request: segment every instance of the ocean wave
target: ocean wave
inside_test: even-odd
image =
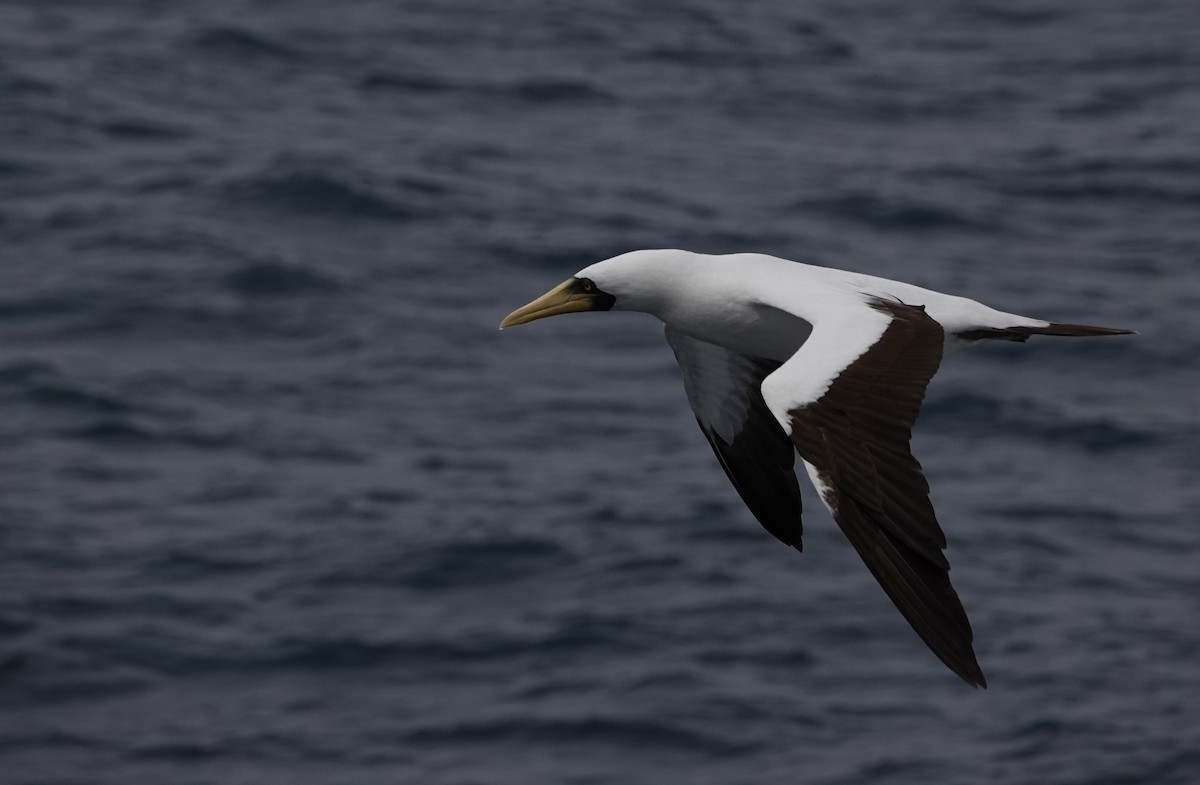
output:
[[[551,540],[539,538],[490,538],[481,541],[454,543],[416,554],[415,564],[406,569],[401,569],[394,580],[415,588],[427,590],[443,590],[455,588],[483,587],[536,577],[550,570],[568,568],[578,563],[579,557]]]
[[[352,567],[336,566],[313,577],[314,584],[324,586],[381,586],[400,587],[430,592],[492,587],[540,577],[551,571],[570,568],[578,564],[579,557],[567,548],[549,539],[499,536],[479,540],[445,544],[413,549],[400,555],[387,553],[374,563],[356,564]]]
[[[997,232],[1004,228],[998,217],[969,212],[962,204],[957,207],[909,198],[887,198],[868,192],[847,192],[817,199],[808,199],[794,205],[789,209],[803,213],[819,213],[850,222],[868,224],[880,229],[919,231],[944,230],[969,230],[975,232]]]
[[[295,162],[276,163],[257,173],[228,182],[220,189],[222,196],[241,203],[275,211],[335,218],[354,218],[400,220],[413,220],[428,215],[428,211],[404,200],[398,195],[389,195],[385,185],[371,182],[371,178],[345,170],[335,171],[328,167]]]
[[[1023,7],[1013,4],[973,3],[957,8],[957,12],[973,19],[978,23],[983,25],[996,24],[1014,28],[1034,28],[1056,23],[1068,18],[1070,13],[1062,8],[1039,7]]]
[[[249,262],[225,275],[222,282],[229,290],[239,295],[253,297],[278,297],[302,294],[322,294],[342,288],[340,280],[332,276],[302,265],[275,260]]]
[[[6,101],[14,98],[39,97],[47,97],[57,94],[59,90],[55,83],[47,79],[25,73],[6,73],[0,75],[0,101]],[[1,69],[7,64],[0,64]]]
[[[1196,68],[1197,60],[1194,49],[1166,40],[1138,41],[1131,45],[1116,47],[1109,46],[1084,49],[1079,57],[1073,59],[1070,68],[1082,74],[1126,73],[1151,70],[1169,73],[1174,69]]]
[[[181,126],[143,118],[133,117],[108,120],[102,123],[98,127],[101,132],[110,137],[140,142],[163,141],[175,141],[188,137],[190,133]]]
[[[758,744],[736,741],[724,736],[691,729],[683,724],[660,719],[614,716],[600,716],[536,718],[525,715],[512,715],[489,720],[457,721],[441,724],[431,724],[407,730],[404,735],[409,743],[423,745],[456,745],[468,742],[481,742],[515,744],[542,744],[549,743],[615,747],[646,751],[670,751],[724,757],[749,754],[758,748]]]
[[[1041,198],[1060,201],[1088,200],[1190,206],[1200,203],[1200,188],[1195,184],[1200,173],[1200,157],[1175,156],[1141,157],[1126,156],[1075,158],[1056,148],[1040,149],[1029,151],[1021,168],[994,177],[992,186],[996,192],[1009,196]]]
[[[235,432],[208,431],[187,427],[175,427],[156,425],[141,421],[137,418],[102,418],[84,424],[65,427],[56,430],[57,435],[65,439],[98,444],[112,447],[177,446],[203,450],[222,450],[238,446],[242,440]],[[319,455],[308,455],[305,457],[324,457]]]
[[[68,637],[59,640],[60,646],[53,649],[45,643],[17,654],[14,667],[0,676],[0,688],[7,702],[17,705],[37,705],[43,707],[57,703],[85,704],[92,700],[101,700],[143,692],[152,688],[152,679],[129,668],[114,667],[108,662],[99,662],[81,655],[80,649],[87,647],[87,642],[77,638]],[[5,737],[0,735],[0,748],[4,747]]]
[[[644,650],[648,642],[641,633],[633,640],[628,622],[569,616],[535,630],[520,632],[459,633],[442,637],[423,637],[410,631],[391,636],[366,632],[341,634],[314,629],[307,633],[261,637],[245,635],[230,639],[219,634],[229,620],[245,616],[245,605],[232,605],[223,612],[212,606],[199,618],[187,613],[187,626],[172,624],[177,614],[166,607],[138,612],[143,600],[136,598],[122,602],[121,612],[130,614],[131,624],[118,624],[106,633],[74,632],[43,648],[65,652],[52,657],[85,656],[94,665],[104,664],[105,668],[136,669],[140,679],[148,674],[191,676],[210,673],[269,672],[285,669],[318,672],[357,671],[370,668],[439,669],[477,665],[493,666],[516,659],[539,659],[561,657],[571,652],[624,651]],[[117,611],[105,602],[110,620]],[[153,621],[154,613],[160,614],[161,621]],[[103,680],[104,673],[96,673],[96,680]]]
[[[762,67],[767,59],[765,55],[741,48],[729,48],[661,45],[649,47],[639,52],[639,57],[652,62],[665,63],[694,68],[748,68],[752,69]]]
[[[119,293],[106,301],[90,298],[81,293],[79,297],[64,297],[61,306],[55,298],[30,298],[27,302],[28,308],[19,308],[20,318],[0,304],[0,322],[7,318],[17,323],[10,325],[10,334],[60,340],[107,335],[141,335],[160,338],[168,331],[177,340],[209,338],[239,334],[243,339],[251,337],[285,337],[291,339],[317,338],[326,335],[334,314],[311,314],[299,305],[291,306],[287,298],[276,298],[277,304],[270,310],[252,308],[253,302],[227,303],[196,297],[189,301],[171,302],[165,297],[156,303],[139,298],[126,302]]]
[[[830,63],[853,59],[857,51],[852,42],[831,32],[828,27],[814,20],[806,19],[790,23],[788,29],[800,37],[801,44],[798,48],[800,54],[818,63]]]
[[[0,384],[23,386],[47,378],[53,377],[57,375],[56,367],[51,363],[43,360],[29,359],[18,359],[0,364]]]
[[[616,103],[616,98],[606,91],[586,82],[576,80],[539,78],[521,80],[502,88],[504,94],[528,103],[539,104],[589,104],[594,103],[611,104]]]
[[[132,413],[133,407],[116,394],[87,389],[81,385],[71,385],[60,380],[27,384],[24,395],[31,403],[62,408],[68,408],[78,411],[110,415]]]
[[[727,667],[737,665],[747,665],[782,669],[796,675],[817,666],[819,660],[818,656],[802,645],[794,644],[784,647],[776,647],[765,646],[756,648],[723,646],[719,648],[701,648],[692,655],[696,662],[714,666]],[[853,643],[860,642],[868,637],[859,633],[851,635]],[[841,642],[831,636],[830,642]]]
[[[357,81],[359,88],[369,92],[392,92],[400,94],[427,94],[462,93],[477,99],[522,103],[541,106],[609,105],[617,104],[617,98],[612,93],[593,83],[580,79],[537,77],[518,79],[511,81],[456,81],[450,78],[416,71],[403,71],[396,69],[381,70],[375,69],[363,74]]]
[[[35,165],[29,161],[22,161],[10,158],[0,158],[0,176],[7,178],[16,178],[27,177],[44,174],[44,169]]]
[[[301,61],[305,56],[303,51],[278,39],[271,35],[241,27],[219,25],[202,29],[190,37],[190,44],[198,50],[223,59],[245,60],[266,59],[291,63]]]
[[[1028,182],[1009,182],[997,188],[1005,195],[1058,201],[1104,201],[1139,202],[1149,204],[1176,205],[1190,207],[1200,204],[1200,188],[1185,184],[1176,185],[1149,182],[1137,177],[1065,177],[1057,180],[1035,176]]]
[[[368,91],[392,91],[400,93],[427,93],[431,94],[449,92],[459,88],[449,80],[422,73],[394,70],[372,70],[359,77],[357,83],[359,88]]]
[[[66,439],[117,446],[172,445],[203,449],[222,449],[238,443],[237,432],[206,429],[181,421],[181,415],[187,415],[175,405],[164,405],[134,390],[121,386],[108,386],[73,378],[49,363],[27,359],[0,365],[0,399],[11,405],[18,402],[41,413],[37,419],[38,427]],[[113,479],[129,479],[122,475]]]
[[[1091,453],[1101,453],[1132,448],[1141,448],[1161,442],[1161,435],[1157,430],[1104,417],[1085,417],[1038,405],[1026,400],[1017,400],[966,390],[959,390],[930,397],[925,404],[922,416],[921,427],[932,432],[963,434],[975,437],[987,436],[1013,438],[1042,443],[1068,445]]]
[[[1093,522],[1116,523],[1124,520],[1124,515],[1109,509],[1079,504],[1032,505],[1028,504],[1011,504],[990,508],[987,512],[1003,518],[1018,518],[1031,521],[1069,520]]]
[[[49,363],[34,361],[17,361],[0,366],[0,399],[10,404],[19,402],[40,412],[38,426],[67,438],[127,445],[148,443],[159,439],[147,421],[160,417],[174,418],[179,412],[148,405],[122,390],[71,378]]]

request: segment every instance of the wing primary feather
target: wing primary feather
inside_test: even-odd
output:
[[[868,302],[869,306],[892,317],[877,342],[840,372],[819,399],[789,409],[792,439],[801,456],[814,468],[819,489],[834,518],[878,582],[916,632],[943,663],[970,685],[987,687],[973,650],[973,634],[967,614],[949,579],[949,564],[943,552],[946,541],[928,498],[929,486],[908,445],[927,385],[941,362],[944,330],[919,307],[878,299]]]

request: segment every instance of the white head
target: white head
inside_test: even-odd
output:
[[[588,266],[549,292],[510,314],[500,325],[501,329],[561,313],[616,309],[656,313],[671,294],[677,290],[680,280],[679,270],[696,258],[696,254],[686,251],[670,249],[632,251]]]

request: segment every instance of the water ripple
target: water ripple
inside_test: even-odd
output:
[[[751,754],[757,745],[735,742],[723,737],[688,729],[681,725],[652,720],[623,717],[560,717],[541,719],[516,716],[495,719],[426,726],[408,731],[405,736],[410,743],[425,745],[457,745],[467,741],[524,745],[536,743],[561,743],[652,751],[685,752],[717,757]]]

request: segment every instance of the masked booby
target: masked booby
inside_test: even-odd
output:
[[[562,313],[627,309],[649,313],[664,323],[667,340],[681,368],[686,397],[718,461],[752,514],[775,538],[802,549],[801,497],[793,463],[796,452],[825,506],[897,608],[941,661],[971,686],[987,687],[975,656],[970,621],[949,579],[945,537],[929,500],[929,486],[910,450],[910,436],[928,384],[946,353],[981,340],[1026,341],[1031,335],[1090,336],[1129,334],[1134,331],[1045,321],[997,311],[978,302],[887,279],[794,262],[761,254],[706,255],[677,250],[644,250],[627,253],[592,265],[502,320],[501,329]]]

